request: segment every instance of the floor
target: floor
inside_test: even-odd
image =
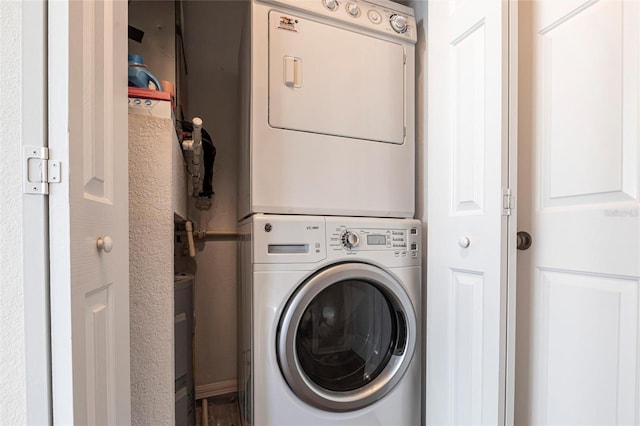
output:
[[[230,394],[207,399],[208,403],[208,426],[242,426],[236,394]],[[196,402],[196,426],[206,426],[203,424],[202,405],[203,400]]]

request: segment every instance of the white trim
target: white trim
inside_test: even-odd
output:
[[[27,194],[22,197],[23,213],[22,229],[23,235],[23,273],[25,324],[27,424],[51,425],[51,391],[49,305],[48,197]],[[47,106],[46,102],[47,80],[46,46],[47,34],[47,6],[43,0],[23,2],[22,13],[22,145],[47,146]]]
[[[238,388],[237,379],[233,379],[225,381],[196,386],[195,399],[198,400],[206,398],[228,394],[237,392]]]
[[[504,424],[509,425],[514,424],[515,397],[516,333],[516,324],[517,252],[516,246],[518,207],[518,173],[517,169],[518,161],[518,43],[518,0],[508,0],[508,64],[509,68],[508,77],[509,81],[508,120],[509,125],[508,132],[508,184],[514,198],[511,215],[508,219],[507,270],[508,270],[507,283],[506,353],[505,402]]]
[[[51,335],[51,377],[53,425],[75,425],[72,376],[73,362],[71,331],[71,262],[68,244],[65,249],[50,250],[60,242],[54,242],[59,235],[70,235],[68,174],[63,171],[62,184],[50,189],[49,204],[49,237],[50,241],[49,260],[49,278],[51,315],[50,319]],[[61,159],[69,157],[69,74],[70,70],[69,15],[70,0],[48,2],[47,31],[48,61],[47,65],[48,121],[48,142],[51,153]],[[65,168],[68,173],[68,164]]]

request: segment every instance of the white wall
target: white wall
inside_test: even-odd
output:
[[[192,208],[193,220],[203,222],[206,228],[214,230],[234,230],[236,226],[237,172],[237,152],[239,121],[238,114],[238,74],[237,63],[242,17],[245,8],[242,1],[218,1],[212,2],[190,1],[184,3],[185,47],[188,67],[187,88],[189,95],[188,112],[204,119],[204,126],[212,136],[217,149],[217,155],[213,178],[214,197],[208,220],[201,221]],[[196,387],[211,384],[229,384],[236,379],[236,253],[237,244],[233,241],[216,242],[209,241],[199,245],[195,288],[196,296],[196,344],[195,349]]]
[[[25,360],[23,275],[22,234],[22,200],[20,176],[21,172],[21,119],[20,112],[22,108],[21,89],[22,79],[21,73],[22,59],[21,49],[22,13],[22,2],[2,1],[0,5],[0,73],[0,129],[2,152],[0,156],[0,223],[0,238],[2,242],[0,246],[0,384],[0,424],[26,424],[26,364]]]
[[[47,265],[48,260],[47,221],[47,200],[45,196],[22,194],[22,150],[24,145],[46,146],[46,67],[44,46],[46,42],[46,7],[42,1],[25,2],[0,2],[0,129],[2,153],[0,162],[0,259],[0,424],[47,424],[50,420],[50,396],[49,311]]]
[[[162,102],[167,112],[161,118],[129,113],[129,208],[130,290],[131,414],[132,424],[173,424],[175,395],[174,378],[174,248],[172,244],[174,231],[174,189],[178,180],[182,183],[181,193],[186,193],[185,181],[174,168],[174,159],[182,154],[177,151],[174,129],[167,102]]]

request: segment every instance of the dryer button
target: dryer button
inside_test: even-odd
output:
[[[375,24],[380,24],[382,21],[382,17],[380,13],[378,11],[374,10],[370,10],[368,13],[368,16],[371,22]]]
[[[349,15],[353,17],[357,17],[360,16],[360,9],[357,4],[351,2],[347,4],[346,8]]]
[[[390,24],[394,31],[395,31],[400,34],[402,34],[406,32],[408,28],[408,19],[404,16],[396,14],[395,14],[390,17]]]
[[[337,1],[338,0],[323,0],[323,3],[325,7],[331,11],[333,11],[337,10],[339,5]]]

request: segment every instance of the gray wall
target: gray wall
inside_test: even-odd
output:
[[[142,44],[128,39],[128,54],[141,54],[148,69],[158,80],[167,80],[175,83],[175,6],[173,1],[159,0],[132,0],[129,4],[129,25],[144,31]]]
[[[188,70],[187,81],[188,100],[187,109],[192,115],[201,117],[217,148],[217,155],[213,178],[214,200],[207,217],[200,218],[196,208],[191,208],[192,220],[199,222],[197,226],[213,230],[236,230],[237,169],[237,153],[239,122],[238,113],[238,72],[237,65],[242,17],[245,7],[243,1],[189,1],[184,3],[185,47]],[[212,384],[232,385],[236,378],[236,322],[236,257],[237,243],[232,241],[200,243],[196,260],[197,266],[195,287],[196,297],[196,339],[195,352],[196,386]]]

